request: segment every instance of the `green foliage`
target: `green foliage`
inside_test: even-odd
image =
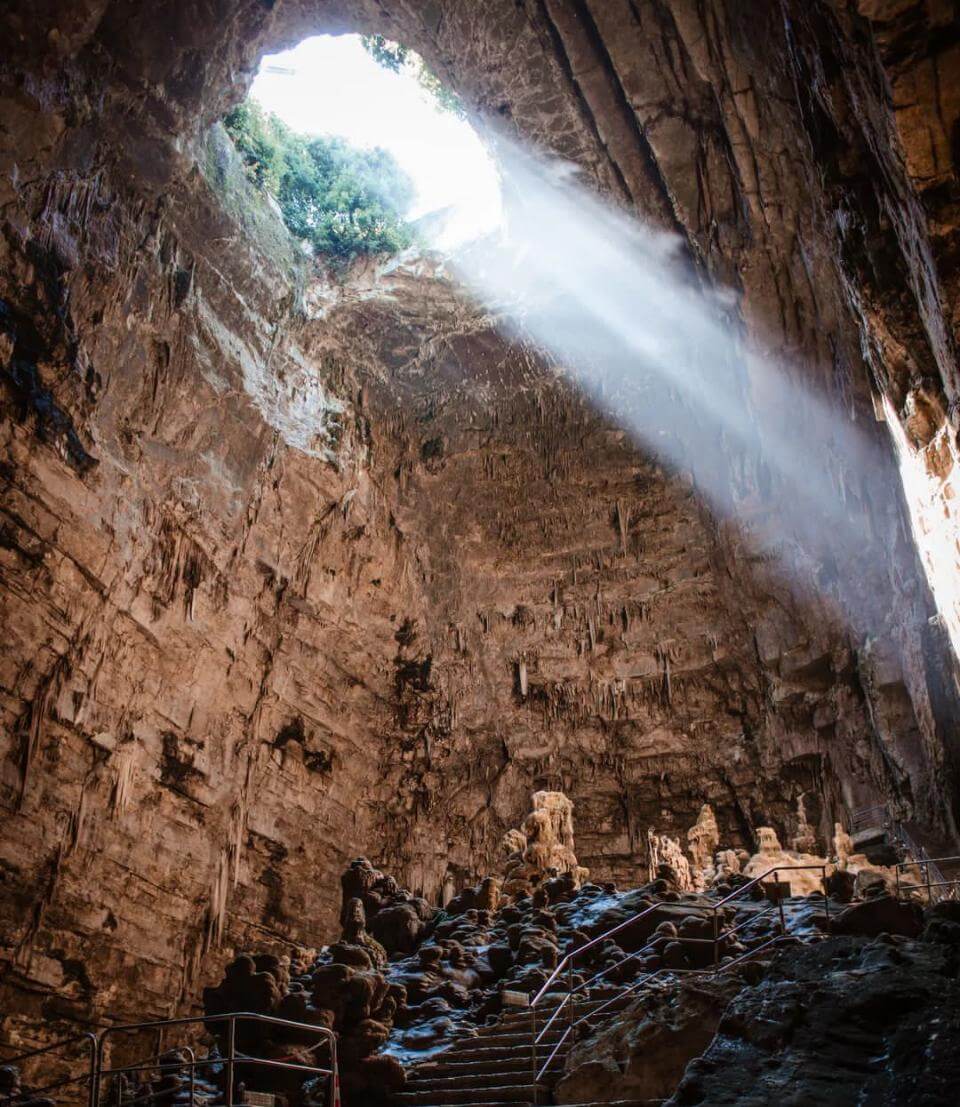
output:
[[[439,79],[425,64],[418,54],[401,44],[387,39],[382,34],[362,36],[362,44],[369,54],[383,67],[397,73],[405,71],[410,72],[416,79],[422,88],[430,95],[441,110],[449,112],[461,118],[467,117],[463,103],[457,95],[441,83]]]
[[[295,236],[308,242],[315,253],[343,263],[358,256],[397,252],[412,243],[411,232],[403,218],[414,198],[414,187],[390,153],[380,148],[360,151],[339,138],[307,137],[295,133],[274,115],[248,99],[228,114],[223,122],[243,159],[247,175],[258,187],[275,198],[288,228]]]

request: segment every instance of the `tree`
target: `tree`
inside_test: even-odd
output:
[[[273,114],[265,112],[255,101],[247,100],[225,116],[224,124],[244,162],[248,177],[257,187],[275,197],[288,228],[297,237],[309,243],[314,252],[341,264],[358,256],[395,253],[412,243],[412,235],[404,218],[414,199],[414,186],[389,152],[381,148],[366,150],[354,148],[341,138],[308,137],[295,133]]]
[[[439,79],[426,65],[419,55],[402,44],[386,39],[382,34],[362,36],[361,41],[368,53],[383,67],[397,73],[407,72],[411,74],[435,102],[440,110],[449,112],[460,118],[466,118],[466,111],[462,100]]]

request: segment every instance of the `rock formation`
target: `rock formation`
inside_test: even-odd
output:
[[[778,882],[790,884],[792,890],[799,894],[822,891],[824,878],[828,870],[826,859],[813,855],[784,850],[774,829],[769,827],[759,827],[758,832],[758,849],[743,868],[743,874],[749,878],[756,878],[783,865],[784,872],[776,874]],[[797,871],[797,866],[811,866],[806,869]],[[822,870],[816,870],[819,865],[825,866]]]
[[[956,953],[949,943],[909,941],[886,934],[879,938],[834,938],[815,945],[778,952],[746,986],[733,978],[695,979],[645,995],[631,1010],[573,1050],[557,1090],[558,1103],[578,1103],[588,1096],[598,1101],[661,1099],[671,1107],[697,1103],[767,1105],[780,1101],[786,1087],[796,1101],[839,1105],[854,1102],[948,1104],[951,1100],[950,1072],[960,1047],[955,1027],[960,1000],[955,973],[948,969],[943,986],[937,980]],[[951,1025],[942,1040],[935,1031],[930,1038],[935,1064],[911,1044],[943,1021]]]
[[[683,851],[679,841],[668,836],[657,834],[652,827],[648,832],[648,871],[650,880],[666,879],[678,889],[686,891],[692,890],[697,882],[692,873],[690,863]]]
[[[696,824],[687,831],[687,840],[693,869],[703,871],[711,867],[714,861],[714,857],[720,845],[720,834],[713,808],[708,804],[704,804],[699,813]]]
[[[565,886],[574,891],[589,875],[589,870],[579,865],[574,850],[573,805],[567,796],[560,792],[539,791],[532,796],[533,809],[524,821],[522,830],[511,829],[504,837],[503,848],[508,855],[503,877],[502,894],[510,900],[534,894],[546,880],[567,876]]]

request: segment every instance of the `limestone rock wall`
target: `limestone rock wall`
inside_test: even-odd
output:
[[[951,832],[959,793],[950,594],[929,592],[923,565],[950,563],[955,323],[944,310],[954,278],[953,49],[957,18],[942,4],[627,0],[161,3],[109,0],[25,5],[15,0],[0,17],[11,50],[0,74],[0,323],[2,512],[0,523],[3,946],[5,1035],[26,1042],[69,1022],[164,1014],[193,1002],[235,947],[315,945],[333,934],[342,861],[364,851],[431,898],[485,870],[537,787],[564,790],[576,803],[578,854],[596,877],[634,878],[644,863],[648,825],[678,835],[710,801],[726,841],[749,845],[757,825],[794,835],[798,799],[825,839],[840,808],[890,795],[934,834]],[[484,113],[584,166],[606,192],[683,237],[694,271],[735,288],[745,329],[801,361],[832,404],[886,443],[876,411],[895,421],[926,483],[904,501],[893,454],[847,492],[865,539],[852,582],[819,563],[800,581],[751,559],[739,528],[710,516],[682,475],[667,473],[522,342],[509,343],[449,283],[419,264],[386,277],[361,273],[344,293],[316,286],[270,212],[251,204],[212,122],[243,93],[261,52],[319,30],[380,30],[416,47]],[[733,492],[754,527],[775,520],[778,489],[748,470]],[[802,433],[745,375],[742,386],[761,436]],[[907,510],[934,536],[916,553]]]

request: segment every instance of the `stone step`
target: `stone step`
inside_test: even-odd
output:
[[[490,1028],[489,1032],[457,1041],[454,1048],[466,1049],[485,1048],[493,1046],[500,1048],[506,1048],[525,1045],[529,1047],[531,1040],[530,1028],[518,1028],[514,1030],[504,1030],[499,1027]],[[565,1025],[554,1024],[541,1039],[541,1043],[558,1040],[566,1029]]]
[[[490,1056],[477,1059],[440,1061],[424,1064],[408,1070],[408,1082],[420,1082],[451,1077],[491,1073],[529,1073],[531,1069],[531,1053],[528,1048],[523,1054],[504,1055],[499,1051]],[[553,1063],[554,1067],[562,1062],[558,1056]],[[542,1053],[538,1062],[542,1064],[545,1059]]]
[[[394,1104],[424,1105],[422,1107],[444,1107],[456,1105],[467,1105],[471,1107],[478,1105],[532,1103],[532,1088],[530,1082],[513,1084],[505,1083],[480,1086],[473,1084],[467,1087],[434,1090],[429,1087],[397,1093],[394,1097]],[[540,1095],[541,1104],[549,1101],[549,1089],[541,1086]]]
[[[504,1060],[526,1059],[528,1065],[531,1053],[529,1038],[526,1042],[522,1047],[516,1046],[506,1050],[502,1047],[480,1048],[463,1050],[459,1047],[454,1047],[437,1056],[436,1061],[423,1062],[419,1064],[427,1065],[440,1062],[441,1057],[444,1063],[451,1063],[455,1064]],[[409,1072],[414,1072],[419,1065],[408,1067]],[[546,1047],[542,1045],[540,1051],[543,1056]]]
[[[509,1104],[516,1107],[531,1103],[531,1031],[534,1015],[528,1008],[509,1012],[495,1023],[479,1029],[476,1035],[457,1040],[437,1058],[409,1068],[406,1089],[394,1097],[394,1104],[421,1107],[491,1107]],[[569,1025],[601,1008],[599,1019],[615,1014],[635,997],[594,994],[559,1012],[539,1042],[538,1065],[542,1066],[555,1048],[561,1046],[549,1064],[550,1077],[556,1077],[573,1042],[568,1032]],[[557,1003],[551,1002],[550,1006],[536,1011],[536,1025],[540,1031],[558,1010]],[[549,1089],[542,1084],[538,1102],[545,1103],[550,1099]]]
[[[447,1072],[436,1074],[410,1074],[404,1090],[415,1091],[425,1087],[440,1089],[467,1087],[481,1087],[491,1084],[529,1081],[531,1076],[531,1064],[528,1056],[525,1065],[508,1068],[502,1066],[476,1071]],[[551,1069],[557,1067],[557,1063],[553,1063]]]
[[[575,1020],[602,1007],[611,1013],[621,1010],[638,997],[634,993],[612,997],[600,998],[584,1002],[579,1002],[570,1007],[564,1007],[557,1016],[556,1022],[565,1023],[570,1016]],[[496,1025],[502,1027],[529,1026],[531,1022],[531,1015],[529,1011],[512,1012],[502,1017]],[[537,1009],[536,1021],[538,1026],[544,1026],[556,1012],[558,1008],[552,1007],[547,1009]]]

